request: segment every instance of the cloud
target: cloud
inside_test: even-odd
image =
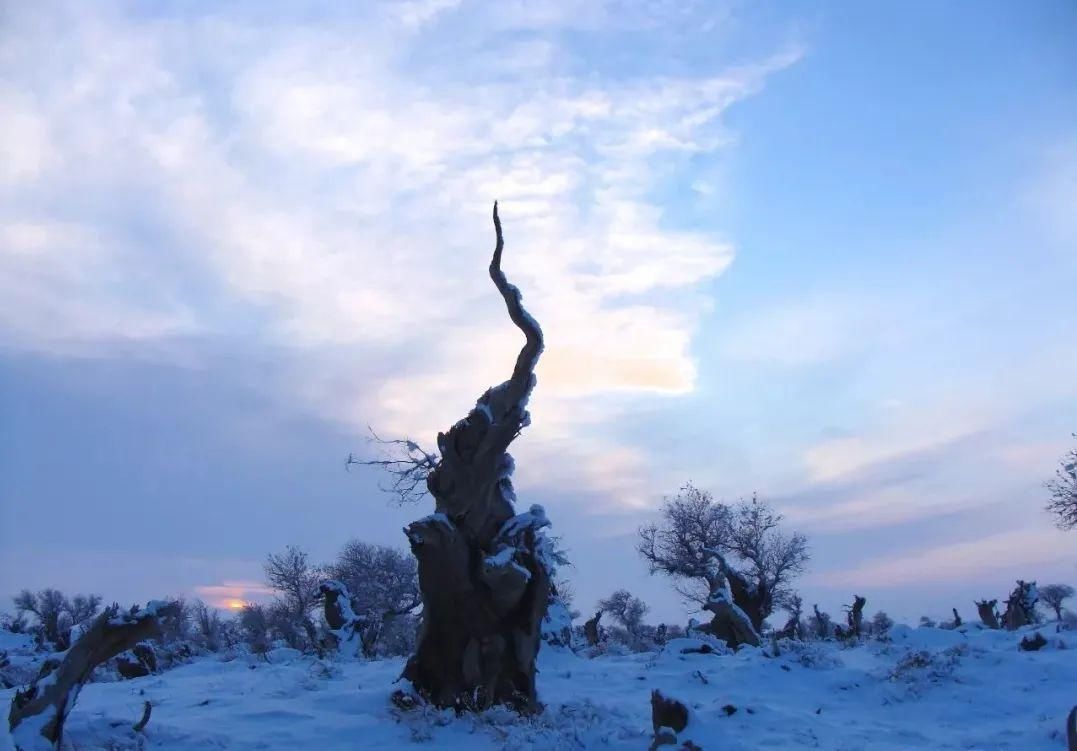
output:
[[[13,11],[5,25],[3,90],[20,93],[0,100],[10,156],[0,177],[6,233],[23,237],[0,255],[0,283],[19,314],[0,320],[0,337],[19,346],[69,353],[102,350],[115,339],[165,340],[179,336],[255,342],[289,363],[280,370],[297,375],[281,395],[357,431],[367,422],[416,436],[447,427],[485,387],[506,378],[520,341],[484,274],[492,244],[489,203],[500,198],[507,239],[505,267],[546,331],[548,348],[538,372],[553,437],[572,423],[584,398],[611,420],[626,404],[608,395],[681,395],[696,387],[691,341],[707,303],[700,286],[729,267],[734,250],[714,234],[671,226],[655,190],[691,157],[727,148],[732,140],[721,122],[728,108],[759,91],[769,75],[796,62],[798,50],[780,51],[749,64],[716,63],[700,76],[612,75],[593,72],[556,30],[570,25],[603,34],[593,17],[614,18],[608,11],[525,3],[463,25],[459,59],[426,60],[427,53],[451,39],[467,10],[450,1],[378,5],[316,21],[251,19],[236,9],[199,16],[126,12],[123,6],[75,5]],[[478,69],[472,60],[495,59],[506,45],[494,32],[504,23],[530,30],[532,59]],[[391,359],[397,370],[373,380],[362,365],[347,365],[341,354]],[[619,22],[661,31],[661,14],[639,13]],[[582,474],[598,483],[615,475],[596,466]],[[610,447],[615,456],[630,456],[630,447]]]

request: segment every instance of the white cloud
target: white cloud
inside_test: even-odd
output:
[[[548,348],[539,370],[545,411],[532,432],[546,441],[578,420],[580,399],[609,419],[625,405],[603,394],[687,394],[697,377],[689,346],[705,304],[696,287],[728,267],[733,249],[711,235],[668,228],[651,192],[682,155],[719,150],[731,141],[720,122],[726,108],[758,91],[769,74],[795,62],[796,51],[697,77],[602,77],[589,72],[565,73],[573,53],[555,33],[527,43],[539,54],[527,63],[478,73],[463,60],[447,59],[434,71],[410,60],[459,9],[450,1],[368,7],[363,17],[335,16],[322,24],[230,17],[228,11],[201,17],[130,16],[111,6],[24,7],[6,23],[1,90],[21,93],[0,99],[12,159],[0,179],[6,233],[40,238],[0,257],[0,278],[6,290],[23,290],[0,335],[26,346],[75,351],[118,338],[158,338],[191,333],[216,337],[255,336],[313,368],[336,367],[335,375],[310,376],[290,388],[313,408],[359,429],[366,421],[420,436],[448,426],[485,387],[506,377],[520,342],[484,273],[492,243],[489,203],[499,197],[507,235],[506,268],[546,330]],[[608,12],[529,4],[510,7],[486,29],[469,23],[466,51],[489,55],[494,23],[528,27],[538,35],[561,24],[593,29]],[[394,352],[399,371],[374,383],[351,380],[339,353]],[[72,243],[57,240],[70,226],[90,237],[76,252],[92,255],[92,264],[71,266]],[[646,13],[620,21],[640,26],[660,24],[661,14]],[[618,474],[597,465],[581,473],[601,483]],[[610,446],[611,456],[631,457],[631,448]]]

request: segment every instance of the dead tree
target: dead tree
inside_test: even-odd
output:
[[[594,616],[586,621],[584,625],[584,634],[589,646],[597,646],[601,640],[601,632],[600,621],[603,611],[599,609]]]
[[[1026,582],[1022,580],[1018,580],[1015,588],[1011,593],[1007,601],[1007,607],[1002,617],[1002,622],[1006,629],[1013,630],[1034,622],[1035,614],[1035,606],[1038,600],[1038,593],[1035,582]]]
[[[814,619],[812,619],[816,638],[821,639],[827,639],[830,635],[831,618],[827,613],[820,611],[817,604],[813,604]]]
[[[863,609],[866,604],[866,598],[854,594],[854,603],[850,606],[846,606],[848,630],[847,636],[852,637],[858,637],[861,635],[863,616]]]
[[[134,608],[123,612],[115,603],[99,614],[62,656],[48,659],[43,664],[36,679],[27,688],[17,691],[12,699],[9,714],[9,727],[17,749],[24,751],[41,746],[41,741],[60,749],[64,723],[73,706],[81,687],[90,677],[94,668],[143,641],[160,634],[160,618],[171,613],[176,606],[172,603],[152,602],[143,609]]]
[[[403,672],[420,696],[440,707],[478,709],[502,703],[522,711],[536,711],[535,665],[556,556],[543,530],[549,523],[541,506],[532,506],[530,511],[516,515],[511,477],[514,464],[507,447],[531,421],[526,406],[536,381],[534,371],[544,345],[540,325],[524,310],[520,291],[508,281],[501,268],[503,236],[495,202],[493,215],[496,243],[489,269],[490,277],[503,298],[511,320],[526,337],[509,380],[484,392],[468,415],[436,438],[440,457],[426,479],[427,490],[435,501],[435,513],[408,526],[405,531],[418,564],[419,584],[424,608],[416,652],[409,660]]]
[[[791,595],[786,601],[784,607],[789,613],[789,618],[786,623],[777,635],[780,638],[786,638],[802,640],[805,636],[802,615],[802,608],[803,604],[802,599],[799,595]]]
[[[977,608],[980,619],[984,626],[991,629],[1000,629],[999,616],[997,610],[997,599],[987,600],[983,600],[974,602]]]
[[[956,608],[952,608],[952,612],[954,617],[954,621],[953,622],[954,628],[958,628],[962,626],[963,622]]]

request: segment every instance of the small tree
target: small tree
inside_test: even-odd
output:
[[[1064,456],[1054,478],[1044,484],[1051,495],[1045,509],[1056,516],[1056,523],[1059,528],[1069,530],[1077,528],[1077,449],[1073,449]]]
[[[316,647],[317,639],[313,623],[310,619],[310,613],[319,605],[321,594],[319,588],[322,578],[321,572],[309,563],[307,553],[295,546],[288,546],[282,554],[268,554],[264,567],[267,584],[279,594],[276,601],[266,614],[270,625],[292,646],[301,646],[302,640],[298,633],[304,634],[310,647]]]
[[[402,627],[410,629],[411,621],[400,617],[413,611],[422,603],[419,591],[417,567],[414,557],[396,548],[352,540],[345,544],[336,561],[325,569],[331,579],[343,583],[349,593],[352,610],[362,623],[364,652],[370,657],[377,652],[379,644],[386,641],[407,645],[409,640],[392,635]]]
[[[69,634],[72,627],[86,622],[92,618],[100,608],[101,597],[97,595],[78,595],[69,599],[56,589],[47,588],[34,593],[27,589],[22,590],[13,600],[18,613],[27,613],[33,615],[38,621],[36,631],[41,641],[51,644],[54,649],[61,651],[69,648]]]
[[[195,631],[195,640],[201,647],[214,652],[222,648],[223,634],[222,620],[219,611],[208,606],[202,600],[196,600],[190,605],[191,618]]]
[[[608,613],[612,618],[623,626],[631,637],[639,638],[643,617],[649,609],[645,602],[634,596],[628,590],[620,589],[598,603],[599,610]]]
[[[788,638],[803,639],[805,635],[805,629],[803,621],[803,603],[802,599],[799,595],[793,594],[784,599],[783,607],[789,614],[789,618],[783,628],[779,631],[778,636],[784,638]]]
[[[1073,597],[1075,591],[1073,587],[1062,584],[1050,584],[1039,588],[1040,601],[1046,606],[1053,610],[1058,621],[1062,621],[1063,602],[1067,599]]]
[[[798,533],[786,534],[779,529],[782,517],[756,497],[733,507],[714,501],[711,494],[688,483],[674,498],[667,498],[660,512],[660,522],[644,526],[639,531],[638,551],[649,564],[651,573],[660,573],[672,578],[677,592],[702,608],[709,608],[722,588],[730,585],[734,604],[748,615],[755,630],[759,632],[765,619],[789,592],[789,584],[804,568],[809,558],[806,538]]]
[[[872,617],[871,626],[872,634],[876,637],[880,637],[888,633],[894,624],[893,620],[883,611],[879,611]]]
[[[814,636],[819,639],[826,639],[833,634],[832,620],[828,613],[819,610],[818,605],[814,603],[813,608],[813,615],[809,616],[808,623],[809,628]]]

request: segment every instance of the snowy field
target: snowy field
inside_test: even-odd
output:
[[[429,747],[457,749],[646,749],[651,741],[650,691],[655,688],[690,705],[693,716],[680,741],[690,739],[707,750],[778,749],[1065,749],[1064,719],[1077,700],[1077,653],[1047,627],[1048,646],[1035,653],[1016,649],[1022,632],[971,630],[965,632],[896,626],[890,643],[869,642],[852,648],[833,642],[781,643],[778,657],[752,647],[733,654],[684,654],[682,650],[700,642],[676,639],[659,652],[588,657],[545,645],[540,655],[540,692],[547,711],[527,720],[497,709],[473,717],[425,709],[402,712],[388,702],[403,661],[319,660],[285,648],[268,653],[268,658],[207,656],[162,674],[128,681],[93,683],[85,687],[68,722],[65,749],[335,749]],[[152,718],[142,734],[131,730],[147,699],[153,704]]]

